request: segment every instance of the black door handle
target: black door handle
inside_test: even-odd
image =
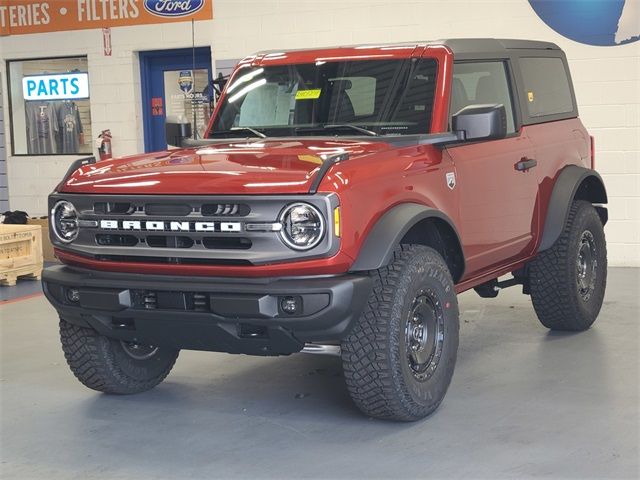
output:
[[[518,171],[526,171],[530,169],[535,167],[537,164],[537,160],[524,157],[521,160],[515,164],[515,169]]]

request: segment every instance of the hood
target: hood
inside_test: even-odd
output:
[[[299,194],[308,192],[326,156],[346,152],[352,158],[388,150],[392,146],[382,141],[362,141],[343,139],[290,138],[286,139],[264,139],[217,142],[203,147],[166,151],[102,161],[81,167],[59,186],[59,191],[69,193],[118,194]]]

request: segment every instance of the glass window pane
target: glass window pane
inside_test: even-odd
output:
[[[429,132],[433,105],[437,66],[434,59],[404,59],[400,60],[364,60],[247,68],[239,72],[227,88],[226,95],[213,127],[213,132],[225,132],[234,127],[252,127],[269,135],[303,135],[316,134],[319,128],[338,125],[352,125],[382,134],[413,134]],[[344,135],[353,135],[354,129],[343,129]]]
[[[503,104],[506,110],[507,120],[507,133],[515,133],[515,127],[511,96],[504,62],[494,61],[492,62],[483,62],[455,63],[454,68],[450,110],[452,115],[468,105],[477,104]]]
[[[562,59],[557,57],[535,58],[520,58],[520,64],[523,77],[529,117],[535,117],[572,112],[574,107],[566,71]]]
[[[166,116],[184,120],[191,123],[195,138],[200,139],[204,137],[210,116],[209,80],[207,68],[194,70],[176,70],[164,72],[164,87],[166,103]]]
[[[9,70],[12,138],[14,155],[39,155],[90,154],[92,150],[92,140],[87,57],[74,57],[16,61],[9,62]]]
[[[376,78],[370,77],[350,77],[351,88],[346,92],[354,108],[354,113],[356,116],[369,115],[373,114],[375,110],[375,104]]]

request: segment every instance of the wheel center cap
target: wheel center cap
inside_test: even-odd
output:
[[[424,328],[422,325],[418,325],[413,328],[413,330],[412,335],[414,340],[421,343],[425,334]]]
[[[586,276],[587,268],[587,264],[583,256],[580,257],[579,274],[581,278],[584,278]]]
[[[582,236],[580,248],[578,253],[577,264],[577,279],[578,289],[580,294],[584,300],[588,300],[590,297],[595,285],[597,261],[595,246],[592,234],[588,231],[585,231]]]

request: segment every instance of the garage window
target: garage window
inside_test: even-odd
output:
[[[91,124],[87,57],[65,57],[31,60],[9,61],[8,66],[12,147],[13,155],[74,155],[91,153]]]

